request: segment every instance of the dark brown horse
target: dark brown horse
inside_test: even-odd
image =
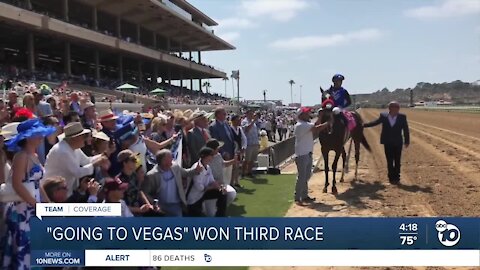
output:
[[[348,162],[344,146],[349,139],[352,139],[355,147],[355,159],[356,163],[355,174],[355,180],[357,179],[358,173],[358,165],[360,157],[360,147],[361,143],[370,153],[371,150],[369,145],[363,134],[363,122],[360,115],[356,112],[352,112],[357,125],[350,133],[347,127],[345,121],[342,116],[333,114],[332,110],[324,109],[319,114],[323,123],[334,120],[331,129],[327,131],[320,132],[319,136],[319,140],[324,161],[325,181],[325,186],[322,192],[326,193],[329,185],[329,159],[328,155],[330,151],[335,151],[335,157],[332,165],[333,175],[333,180],[332,193],[337,195],[336,180],[336,174],[338,161],[341,154],[343,163],[343,170],[340,182],[344,182],[344,174],[346,165]]]

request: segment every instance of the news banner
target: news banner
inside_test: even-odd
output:
[[[471,267],[480,266],[480,218],[452,218],[446,217],[424,218],[121,218],[121,204],[37,204],[37,217],[31,223],[31,265],[40,267],[55,266],[119,267],[130,266],[146,267],[153,266],[467,266]]]

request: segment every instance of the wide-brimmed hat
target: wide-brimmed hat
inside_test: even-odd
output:
[[[86,101],[88,102],[82,103],[80,105],[80,109],[83,111],[88,108],[93,107],[96,105],[94,104],[90,101]]]
[[[17,129],[17,128],[20,123],[21,122],[13,122],[7,124],[1,128],[1,134],[4,138],[5,141],[9,140],[17,134],[18,134]]]
[[[12,133],[12,131],[7,130],[9,129],[4,129],[3,126],[0,130],[0,136],[3,136],[5,140],[5,136],[13,134]],[[15,128],[16,130],[16,127]]]
[[[124,183],[117,177],[113,178],[108,178],[105,180],[104,189],[107,194],[110,191],[122,190],[126,190],[128,187],[128,183]]]
[[[94,130],[92,133],[92,137],[98,139],[105,141],[110,141],[110,137],[103,132],[99,132]]]
[[[34,137],[46,137],[52,134],[56,131],[56,128],[43,125],[43,123],[37,118],[24,121],[17,126],[17,134],[10,139],[6,144],[9,151],[15,152],[21,150],[18,144],[22,140]]]
[[[79,122],[71,122],[64,127],[64,133],[60,134],[58,137],[59,139],[72,138],[77,137],[82,135],[91,133],[91,130],[89,129],[84,129],[81,123]]]
[[[189,118],[193,115],[193,111],[190,109],[188,109],[183,112],[183,116],[187,119],[191,119]]]
[[[107,121],[114,120],[118,119],[118,116],[115,115],[112,110],[104,110],[106,111],[101,111],[98,115],[98,120],[101,122]]]
[[[194,111],[189,120],[189,121],[193,121],[203,117],[206,117],[207,115],[207,113],[206,112],[202,110],[203,111],[199,110],[195,110],[197,111]]]

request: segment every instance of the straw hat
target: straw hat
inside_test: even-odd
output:
[[[189,121],[193,121],[203,117],[206,117],[207,115],[208,114],[204,111],[203,111],[198,110],[194,111],[189,120]]]
[[[92,137],[98,139],[109,142],[110,141],[110,137],[103,132],[99,132],[94,130],[92,133]]]
[[[191,115],[192,117],[193,111],[190,109],[188,109],[183,112],[183,116],[187,119],[190,119]]]
[[[64,127],[64,133],[60,134],[58,137],[60,140],[66,138],[73,138],[87,134],[91,133],[91,130],[89,129],[84,129],[80,122],[71,122]]]
[[[118,119],[118,116],[115,115],[112,110],[104,110],[106,111],[101,111],[98,115],[98,120],[101,122],[107,121],[114,120]]]
[[[184,117],[184,115],[183,111],[176,109],[175,109],[173,113],[173,117],[176,119]]]

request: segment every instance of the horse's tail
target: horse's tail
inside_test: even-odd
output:
[[[355,111],[354,115],[355,115],[356,120],[357,124],[359,127],[359,133],[356,134],[358,134],[357,137],[361,137],[360,142],[367,150],[369,152],[371,152],[372,151],[370,146],[367,140],[366,140],[363,130],[364,132],[363,125],[363,120],[359,113]]]
[[[362,135],[361,144],[368,150],[366,151],[371,152],[371,148],[362,131]]]

